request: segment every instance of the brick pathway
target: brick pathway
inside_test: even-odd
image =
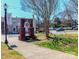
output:
[[[17,46],[13,48],[28,59],[77,59],[79,57],[65,53],[62,52],[49,49],[37,46],[38,45],[33,45],[33,44],[21,41],[19,41],[17,37],[13,36],[15,37],[9,37],[8,40],[10,45],[15,45]],[[3,39],[5,38],[2,37],[2,41],[5,41]]]

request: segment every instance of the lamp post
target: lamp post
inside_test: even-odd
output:
[[[9,45],[8,44],[7,35],[7,4],[5,2],[4,6],[4,10],[5,14],[4,16],[5,18],[4,17],[5,21],[5,44]]]

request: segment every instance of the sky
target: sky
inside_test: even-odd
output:
[[[20,17],[24,18],[24,17],[28,18],[32,18],[33,15],[34,14],[28,11],[26,11],[26,12],[21,9],[21,7],[20,0],[1,0],[1,16],[4,16],[4,7],[3,9],[4,3],[6,3],[8,7],[7,10],[8,8],[8,13],[11,13],[12,15],[12,17]],[[60,0],[61,4],[60,2],[60,7],[59,11],[61,11],[65,8],[64,7],[62,3],[63,0]]]
[[[27,12],[29,11],[24,12],[21,8],[20,0],[1,0],[1,16],[4,16],[4,7],[3,7],[5,3],[7,4],[8,8],[7,7],[8,13],[11,13],[13,17],[24,17],[31,18],[32,17],[32,13]]]

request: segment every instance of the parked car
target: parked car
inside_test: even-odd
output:
[[[64,29],[62,28],[57,28],[56,31],[64,31]]]
[[[53,30],[56,30],[58,28],[53,28]]]
[[[73,30],[78,30],[78,27],[77,26],[73,26],[72,29]]]
[[[76,28],[73,28],[73,30],[78,30],[78,27],[74,27]]]

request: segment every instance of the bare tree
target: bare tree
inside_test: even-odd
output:
[[[54,13],[56,10],[58,6],[57,7],[58,3],[58,0],[21,0],[22,8],[23,6],[26,10],[27,8],[25,7],[27,7],[32,10],[34,11],[32,12],[36,15],[40,15],[38,16],[43,19],[45,27],[46,38],[47,37],[48,39],[49,31],[49,21],[52,14],[54,14]]]
[[[75,13],[78,13],[78,0],[69,0],[69,9],[70,7],[73,11],[74,10]]]
[[[53,16],[53,17],[57,17],[58,16],[62,18],[64,21],[65,19],[65,18],[71,21],[72,22],[73,22],[71,25],[72,27],[74,24],[75,19],[76,21],[78,17],[78,0],[70,0],[64,1],[66,0],[61,0],[63,4],[64,8],[63,11],[60,12]],[[77,22],[75,22],[76,26],[77,24]],[[62,7],[61,6],[61,8],[62,8]]]
[[[63,2],[64,8],[65,6],[64,11],[62,11],[58,14],[62,16],[61,17],[65,18],[71,21],[72,22],[74,22],[74,15],[78,16],[77,15],[78,11],[77,7],[78,8],[77,0],[69,0],[69,3],[65,3],[65,0]],[[73,25],[71,22],[71,27]],[[76,16],[76,18],[77,18],[77,17]]]

